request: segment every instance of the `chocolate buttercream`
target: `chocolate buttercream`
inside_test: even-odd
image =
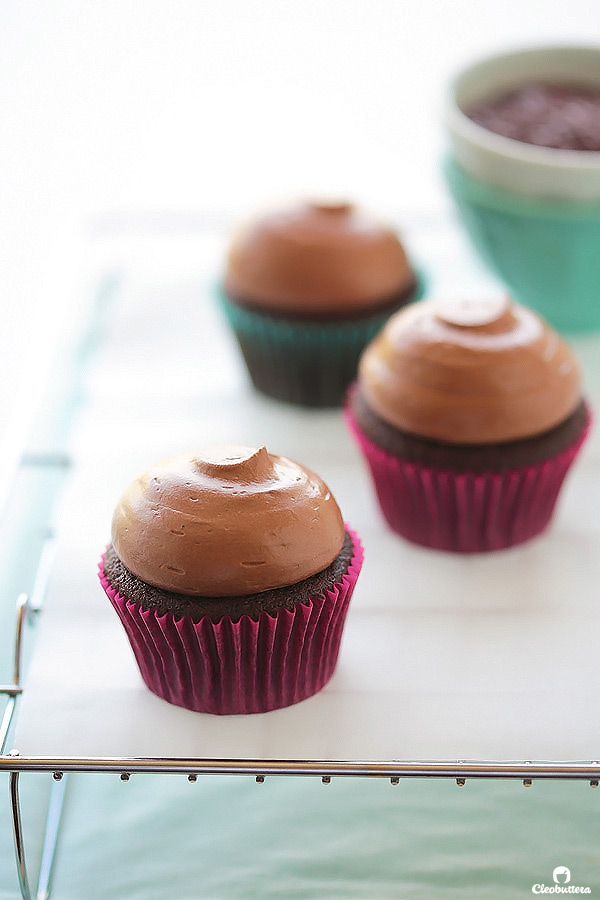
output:
[[[129,485],[115,511],[112,524],[112,543],[119,558],[129,571],[150,585],[184,595],[222,597],[250,594],[294,584],[328,567],[342,549],[345,531],[339,507],[324,482],[313,472],[286,458],[269,454],[265,448],[215,447],[192,456],[185,454],[155,465]]]
[[[492,98],[467,111],[468,117],[481,126],[500,135],[522,142],[550,148],[580,151],[600,151],[600,89],[586,85],[531,83]]]
[[[350,314],[384,305],[414,285],[415,277],[397,234],[377,219],[350,204],[324,204],[307,203],[264,214],[239,231],[229,250],[224,286],[225,292],[232,300],[272,312],[315,315]]]
[[[425,438],[458,444],[482,444],[512,441],[535,436],[550,430],[572,414],[581,400],[580,376],[576,360],[560,336],[533,312],[505,298],[490,301],[418,302],[396,314],[363,353],[359,367],[359,379],[363,395],[370,406],[384,421],[405,432]]]
[[[284,587],[236,597],[201,597],[178,594],[152,586],[131,574],[119,559],[112,545],[107,549],[104,559],[103,570],[111,586],[125,598],[139,604],[144,609],[154,609],[160,616],[172,613],[177,619],[186,616],[198,623],[205,615],[217,622],[224,614],[237,621],[245,614],[256,621],[263,611],[275,616],[281,608],[293,611],[297,604],[306,602],[308,598],[322,595],[343,579],[349,568],[355,549],[350,533],[346,533],[342,549],[329,566],[308,578]]]

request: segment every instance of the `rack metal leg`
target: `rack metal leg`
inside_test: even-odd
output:
[[[9,783],[13,828],[18,877],[21,894],[23,900],[31,900],[31,896],[27,872],[24,847],[21,815],[19,795],[19,777],[20,773],[14,771],[9,774]]]
[[[52,784],[40,870],[36,895],[36,900],[49,900],[61,819],[64,803],[67,779],[60,772],[60,777],[55,779]],[[22,900],[32,900],[26,863],[19,790],[19,771],[10,772],[9,778],[10,796],[18,879]]]
[[[35,604],[29,601],[27,594],[21,594],[17,599],[17,620],[15,637],[13,683],[9,685],[0,685],[0,694],[7,695],[7,702],[0,724],[0,756],[4,753],[16,707],[17,697],[22,693],[21,678],[22,651],[24,627],[27,616],[39,611],[48,575],[53,542],[49,540],[46,544],[42,556],[42,561],[34,589]],[[49,900],[54,861],[56,853],[59,828],[64,801],[66,782],[61,773],[56,773],[51,793],[36,900]],[[18,879],[22,900],[32,900],[26,864],[19,792],[19,771],[10,771],[9,776],[9,788]],[[8,756],[18,756],[18,751],[14,750]]]

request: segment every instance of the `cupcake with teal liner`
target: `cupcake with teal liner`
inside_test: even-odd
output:
[[[422,295],[424,279],[415,272],[395,231],[372,216],[349,204],[322,204],[304,203],[265,213],[240,230],[230,246],[224,279],[219,291],[220,304],[236,336],[252,382],[260,392],[285,402],[312,407],[340,406],[349,383],[354,379],[360,353],[393,312]]]
[[[153,465],[126,488],[114,512],[110,544],[101,558],[100,582],[122,624],[146,687],[165,701],[196,711],[221,715],[261,713],[298,703],[321,690],[335,671],[346,614],[364,557],[358,535],[345,523],[333,495],[319,476],[296,462],[267,452],[265,447],[220,446],[207,448]]]
[[[600,329],[600,308],[597,286],[600,282],[600,256],[597,251],[600,234],[600,134],[598,112],[600,108],[600,46],[551,46],[523,49],[483,59],[465,67],[451,82],[444,115],[451,149],[444,163],[446,180],[460,219],[476,250],[518,301],[530,306],[563,332],[588,332]]]
[[[382,514],[391,528],[410,541],[434,549],[467,553],[505,549],[535,537],[549,526],[564,478],[579,452],[590,427],[590,410],[582,394],[579,369],[573,354],[557,333],[532,311],[503,297],[488,300],[422,301],[396,314],[361,356],[358,379],[349,392],[345,418],[368,464]]]

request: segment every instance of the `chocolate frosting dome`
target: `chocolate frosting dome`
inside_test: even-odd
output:
[[[366,401],[379,417],[400,430],[422,437],[453,444],[490,444],[523,439],[544,433],[563,421],[574,411],[581,399],[580,375],[576,360],[560,336],[533,312],[504,297],[490,301],[421,301],[397,313],[364,351],[359,366],[359,381]]]
[[[211,448],[196,455],[181,455],[154,466],[129,485],[116,508],[112,523],[112,540],[116,553],[125,567],[144,582],[169,591],[194,596],[239,596],[291,585],[325,569],[339,555],[346,532],[339,508],[324,482],[314,473],[287,458],[269,454],[265,448],[228,446]]]
[[[415,279],[402,245],[395,232],[372,216],[350,204],[326,204],[306,203],[265,214],[242,229],[232,243],[228,257],[224,287],[231,299],[267,310],[296,314],[330,314],[361,311],[393,299],[395,295],[410,288]]]

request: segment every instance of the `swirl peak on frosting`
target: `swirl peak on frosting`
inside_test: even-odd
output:
[[[241,596],[293,584],[325,569],[336,558],[343,544],[345,530],[339,507],[324,482],[315,473],[286,458],[268,453],[265,447],[256,449],[229,444],[179,456],[155,465],[129,484],[115,510],[112,522],[112,543],[123,565],[141,580],[165,590],[193,596]]]
[[[198,471],[209,477],[220,478],[224,480],[228,477],[232,481],[249,484],[256,482],[262,482],[266,479],[277,477],[274,462],[264,446],[258,449],[228,445],[222,446],[218,445],[207,449],[193,458],[194,465]]]
[[[264,309],[293,314],[328,315],[367,309],[390,300],[396,295],[408,290],[415,280],[403,247],[395,231],[370,214],[349,202],[304,202],[266,212],[239,229],[230,246],[227,262],[224,287],[231,299]]]
[[[579,369],[573,354],[557,333],[536,314],[505,297],[488,300],[420,301],[397,313],[364,351],[359,366],[359,379],[365,399],[381,418],[399,429],[424,438],[455,444],[501,443],[540,435],[561,423],[574,411],[582,396]]]
[[[459,298],[440,301],[436,316],[444,324],[461,328],[470,329],[472,333],[508,333],[515,325],[515,315],[508,297],[503,296],[487,299]]]

